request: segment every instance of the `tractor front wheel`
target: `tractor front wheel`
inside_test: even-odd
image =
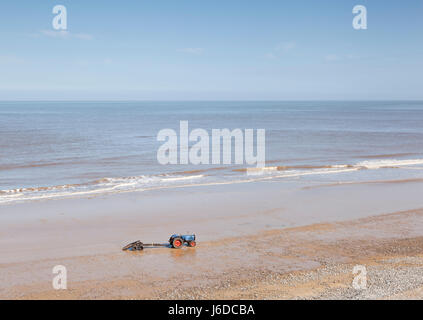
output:
[[[182,248],[182,247],[184,243],[182,239],[178,237],[179,238],[174,238],[172,244],[173,248],[178,249]]]
[[[196,246],[196,242],[195,241],[191,241],[187,244],[191,247],[195,247]]]

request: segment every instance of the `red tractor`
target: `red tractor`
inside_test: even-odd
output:
[[[186,235],[174,234],[170,237],[169,242],[169,243],[173,248],[178,249],[182,248],[182,247],[185,243],[190,247],[194,247],[196,246],[196,242],[195,239],[196,239],[195,235]]]

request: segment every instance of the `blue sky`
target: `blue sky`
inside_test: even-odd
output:
[[[185,0],[89,1],[77,0],[1,1],[0,8],[0,100],[21,99],[182,100],[234,100],[387,99],[423,99],[423,1],[335,0],[307,1],[257,0]],[[53,17],[52,8],[57,4],[66,5],[68,28],[66,33],[55,31],[52,26]],[[352,26],[352,8],[359,4],[366,5],[368,13],[368,30],[354,30]]]

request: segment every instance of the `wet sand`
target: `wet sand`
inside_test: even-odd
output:
[[[390,298],[399,299],[423,297],[423,216],[422,184],[380,184],[332,186],[323,188],[307,189],[295,182],[295,187],[286,183],[261,183],[201,188],[186,188],[161,192],[136,193],[81,199],[72,199],[27,203],[0,207],[0,299],[279,299],[318,299],[357,298],[367,299]],[[120,247],[134,240],[161,242],[166,241],[170,233],[190,231],[197,233],[198,247],[178,250],[165,248],[146,249],[142,252],[122,252]],[[57,291],[52,289],[53,269],[54,265],[65,265],[68,272],[68,290]],[[354,276],[351,271],[356,263],[366,266],[368,274],[368,289],[356,291],[351,284]]]

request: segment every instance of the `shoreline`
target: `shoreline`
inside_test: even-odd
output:
[[[414,171],[423,169],[415,166],[423,164],[423,159],[394,159],[368,160],[359,161],[354,164],[288,165],[281,165],[258,167],[240,168],[236,166],[222,167],[212,167],[205,169],[195,169],[184,171],[124,177],[106,177],[66,184],[39,186],[29,186],[0,190],[0,206],[51,200],[75,199],[87,197],[104,196],[127,193],[156,191],[200,187],[209,187],[227,185],[236,185],[248,183],[271,182],[288,183],[308,176],[302,183],[309,183],[303,188],[307,189],[338,185],[386,183],[394,184],[399,183],[406,183],[423,182],[423,177],[407,174],[400,178],[373,176],[380,170],[397,170],[401,168]],[[361,177],[357,180],[347,174],[355,172],[359,174],[363,170],[367,171],[369,175],[365,178]],[[228,171],[221,176],[205,174],[206,172],[221,171]],[[228,172],[244,173],[226,179]],[[269,161],[268,163],[274,163],[279,161]],[[320,177],[313,180],[313,176]],[[333,181],[338,181],[334,185]]]

